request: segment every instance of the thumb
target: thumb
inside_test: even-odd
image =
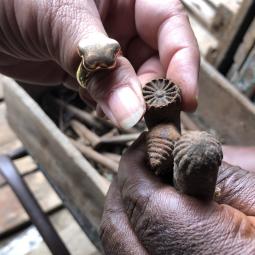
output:
[[[52,49],[57,49],[53,54],[59,63],[71,77],[65,80],[66,83],[72,82],[76,87],[78,84],[74,78],[80,62],[81,62],[77,49],[80,43],[95,42],[95,44],[102,40],[110,40],[104,28],[96,5],[93,0],[70,1],[52,1],[47,2],[58,3],[57,7],[51,8],[50,12],[54,12],[53,24],[51,24],[52,34],[55,45]],[[136,124],[142,116],[145,110],[141,89],[141,85],[131,64],[125,57],[118,56],[116,66],[111,72],[104,72],[103,74],[93,73],[87,85],[88,90],[80,89],[82,94],[89,92],[90,96],[97,102],[108,118],[114,122],[118,126],[125,128],[129,128]]]

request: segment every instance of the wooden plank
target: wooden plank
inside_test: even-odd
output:
[[[5,99],[8,106],[8,119],[10,124],[31,154],[43,168],[46,175],[55,188],[64,200],[64,202],[74,215],[86,232],[86,227],[89,221],[93,228],[98,228],[101,218],[105,196],[109,186],[109,182],[101,176],[99,174],[70,142],[67,138],[46,115],[32,98],[28,96],[24,90],[18,86],[16,82],[6,77],[1,76],[0,83],[4,84]]]
[[[49,217],[55,228],[67,246],[72,255],[98,255],[100,254],[93,245],[85,234],[72,216],[67,209],[61,209]],[[15,254],[30,255],[49,255],[51,254],[49,250],[38,232],[34,227],[29,227],[27,229],[3,242],[2,245],[0,242],[0,254],[17,255]]]
[[[16,135],[11,129],[6,119],[6,104],[2,102],[1,104],[0,102],[0,154],[4,154],[16,149],[17,148],[21,146],[21,142],[18,139]]]
[[[240,75],[239,73],[245,61],[252,49],[252,48],[255,44],[255,18],[247,31],[245,35],[242,43],[239,47],[234,57],[234,62],[230,70],[227,75],[231,82],[236,83],[240,79]]]
[[[251,51],[249,55],[247,57],[238,73],[238,76],[233,82],[237,89],[240,91],[249,98],[252,98],[255,94],[255,68],[254,70],[255,62],[255,44],[254,47]]]
[[[236,16],[234,14],[227,28],[220,41],[220,45],[219,45],[217,57],[213,59],[208,59],[213,65],[218,67],[221,63],[225,56],[235,37],[237,32],[238,32],[241,25],[248,11],[253,3],[253,0],[245,0],[244,2],[243,0]]]
[[[205,1],[203,0],[182,0],[182,1],[185,6],[196,18],[198,20],[206,27],[210,29],[212,25],[214,18],[216,14],[216,8],[214,8]]]
[[[22,176],[30,173],[36,170],[37,168],[37,166],[34,161],[30,156],[27,156],[13,161],[19,172]],[[6,184],[6,182],[4,178],[0,175],[0,187]]]
[[[210,55],[212,59],[218,47],[218,40],[196,20],[192,14],[189,14],[189,18],[191,26],[197,39],[201,55],[204,56]]]
[[[0,101],[2,101],[4,97],[3,91],[3,87],[4,86],[0,85]]]
[[[14,160],[14,164],[18,170],[21,175],[22,173],[22,175],[30,172],[36,169],[37,169],[37,165],[34,161],[31,156],[26,156],[24,157],[23,157],[19,159]]]
[[[245,36],[244,37],[243,42],[239,47],[239,48],[236,53],[234,59],[235,63],[237,63],[239,67],[240,67],[249,53],[255,42],[255,17],[252,23],[247,31]]]
[[[208,32],[212,34],[216,37],[220,39],[225,32],[232,18],[233,14],[225,5],[221,4],[217,5],[217,6],[210,3],[209,1],[205,0],[182,0],[189,13],[193,15],[197,21],[199,21]]]
[[[245,0],[205,0],[213,6],[214,6],[219,8],[222,4],[223,5],[230,10],[233,14],[237,14],[241,4],[242,4],[243,1],[247,1]]]
[[[225,36],[225,33],[230,23],[233,18],[233,14],[226,6],[221,4],[221,5],[217,7],[215,15],[210,28],[210,32],[214,34],[214,36],[221,40],[222,36]]]
[[[28,216],[11,189],[8,185],[6,185],[0,188],[0,235],[20,225],[25,223],[29,220]],[[49,184],[41,172],[37,172],[24,177],[24,178],[30,189],[41,206],[44,211],[47,212],[61,205],[63,203]]]
[[[201,64],[201,68],[199,82],[200,94],[198,102],[198,108],[195,114],[191,115],[198,126],[208,130],[212,129],[216,131],[222,141],[227,144],[244,145],[255,145],[255,107],[247,98],[242,95],[220,74],[212,66],[202,59]]]

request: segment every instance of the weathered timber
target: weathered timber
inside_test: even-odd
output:
[[[0,85],[0,103],[2,101],[4,97],[3,91],[3,87],[4,86]]]
[[[218,49],[217,55],[216,57],[212,59],[208,59],[213,65],[219,67],[224,59],[231,46],[233,43],[236,36],[239,31],[248,12],[254,2],[254,0],[244,0],[246,1],[242,1],[240,6],[237,11],[236,15],[233,15],[225,32],[222,36]]]
[[[234,86],[212,67],[209,63],[202,59],[199,81],[199,89],[200,93],[198,101],[198,109],[192,116],[193,121],[201,128],[207,130],[214,129],[223,143],[237,145],[255,145],[255,129],[253,128],[255,125],[255,106],[244,96],[240,94]]]
[[[86,158],[90,159],[99,164],[105,167],[114,173],[117,173],[118,168],[118,164],[113,160],[96,151],[90,147],[84,145],[74,140],[71,140],[72,142],[75,146]]]
[[[17,85],[15,81],[2,76],[0,82],[4,84],[4,88],[6,100],[8,107],[8,121],[31,154],[42,167],[45,174],[60,196],[64,201],[65,205],[69,208],[84,230],[91,234],[94,231],[87,231],[91,228],[94,230],[98,229],[101,218],[105,196],[109,186],[108,181],[101,176],[71,143],[68,139],[56,126],[41,109],[36,102],[31,99],[22,88]],[[94,240],[98,246],[98,236]],[[88,237],[93,239],[93,235]]]
[[[94,146],[99,143],[100,139],[100,137],[98,136],[93,132],[89,129],[83,124],[75,120],[72,120],[70,124],[71,124],[71,126],[79,136],[90,143],[90,145]]]
[[[219,44],[218,40],[204,27],[200,24],[192,14],[189,14],[189,18],[191,26],[197,39],[198,44],[201,55],[205,57],[214,58],[216,53],[217,53],[218,44]]]
[[[1,145],[0,150],[0,154],[5,154],[18,148],[21,147],[21,143],[18,139],[16,135],[11,129],[6,119],[6,105],[3,101],[1,104],[0,102],[0,143]]]
[[[214,8],[218,8],[223,5],[230,10],[233,14],[234,15],[238,15],[238,11],[243,1],[247,1],[245,0],[206,0],[210,5],[216,7]]]

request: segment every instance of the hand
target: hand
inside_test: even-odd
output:
[[[243,147],[245,146],[230,146],[224,145],[223,148],[223,152],[224,156],[223,160],[226,162],[227,162],[232,165],[237,165],[242,168],[252,172],[255,172],[255,156],[254,158],[255,152],[255,146]]]
[[[224,163],[220,169],[217,184],[221,191],[217,201],[203,202],[191,197],[179,193],[168,184],[164,183],[150,172],[146,166],[144,138],[142,136],[125,154],[122,158],[117,179],[112,184],[108,193],[101,228],[101,236],[106,255],[122,254],[151,254],[155,255],[174,254],[205,254],[255,254],[255,178],[255,174]]]
[[[64,84],[75,89],[79,88],[75,75],[80,59],[77,53],[77,47],[80,40],[88,37],[93,33],[101,33],[117,40],[121,45],[124,57],[119,57],[116,69],[96,83],[92,81],[88,91],[81,90],[80,93],[85,100],[98,103],[100,108],[116,124],[127,128],[132,126],[140,119],[144,112],[144,103],[141,92],[141,85],[153,78],[165,76],[180,84],[183,96],[183,109],[188,110],[194,110],[196,106],[198,69],[199,63],[199,53],[196,41],[187,17],[179,0],[166,0],[162,1],[154,0],[133,0],[129,1],[123,0],[47,0],[43,1],[25,0],[1,0],[0,5],[0,72],[19,80],[34,83],[51,85]]]

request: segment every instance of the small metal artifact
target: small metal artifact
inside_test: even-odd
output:
[[[205,132],[195,131],[191,131],[182,135],[176,143],[173,151],[174,161],[174,186],[180,191],[186,194],[200,198],[204,200],[209,200],[213,199],[219,167],[221,163],[223,156],[222,152],[221,145],[217,139],[212,135]]]
[[[144,117],[147,126],[149,130],[147,136],[147,152],[149,165],[155,174],[173,181],[175,188],[181,192],[205,200],[212,200],[214,195],[218,170],[222,160],[222,151],[221,146],[215,137],[205,132],[195,131],[188,132],[181,136],[180,123],[181,101],[181,92],[179,87],[168,79],[156,79],[146,84],[143,89],[143,93],[147,109]]]
[[[143,94],[146,105],[146,111],[144,116],[146,124],[149,130],[147,138],[147,149],[150,166],[156,175],[164,176],[167,175],[172,175],[170,170],[173,163],[173,157],[172,152],[174,148],[174,143],[180,136],[179,132],[180,128],[181,95],[179,87],[169,80],[165,79],[157,79],[147,83],[143,89]]]

